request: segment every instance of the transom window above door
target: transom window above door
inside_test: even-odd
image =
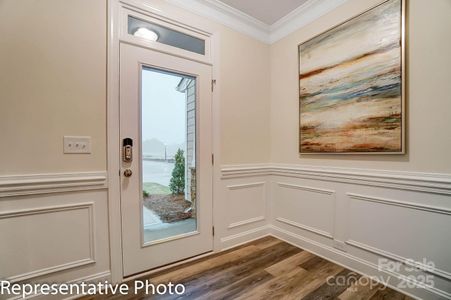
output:
[[[130,7],[123,2],[120,10],[121,20],[120,31],[120,40],[131,44],[156,50],[165,53],[182,57],[204,63],[211,64],[211,55],[210,51],[211,43],[211,34],[207,32],[170,20],[147,11],[143,8],[138,10],[134,7]]]
[[[132,16],[128,16],[128,33],[134,36],[161,43],[182,49],[203,55],[205,55],[205,40],[181,32],[153,23],[138,19]]]

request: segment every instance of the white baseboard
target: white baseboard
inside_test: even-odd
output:
[[[435,299],[451,299],[451,294],[445,292],[436,288],[423,286],[415,282],[408,282],[412,284],[416,284],[417,288],[408,290],[398,288],[398,284],[402,282],[405,278],[402,274],[378,270],[377,265],[336,249],[291,232],[273,225],[269,225],[269,235],[284,241],[332,262],[342,266],[357,273],[373,278],[389,278],[388,286],[393,289],[401,292],[416,299],[426,299],[430,300]],[[415,294],[410,293],[414,290]]]
[[[99,282],[103,282],[107,281],[111,282],[111,272],[109,271],[104,271],[106,272],[102,272],[74,280],[69,283],[73,283],[90,282],[96,283]],[[65,298],[66,300],[73,299],[77,299],[84,296],[85,295],[74,295],[69,297]]]
[[[257,239],[259,239],[268,235],[270,229],[268,225],[264,225],[259,227],[232,235],[224,237],[220,239],[221,245],[221,251],[241,245]]]

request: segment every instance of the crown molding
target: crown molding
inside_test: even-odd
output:
[[[280,19],[270,26],[270,30],[269,43],[271,44],[283,38],[293,32],[305,26],[331,11],[348,1],[349,0],[308,0],[302,5]]]
[[[217,0],[167,0],[165,1],[199,15],[209,18],[237,31],[250,36],[265,43],[269,43],[269,38],[270,26],[240,11]]]
[[[237,31],[252,37],[267,44],[271,44],[283,38],[293,32],[303,27],[329,12],[348,1],[349,0],[309,0],[273,24],[269,25],[253,17],[218,0],[166,0],[167,2],[187,10],[193,13],[209,18]]]

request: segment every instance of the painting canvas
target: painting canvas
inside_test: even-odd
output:
[[[404,153],[404,125],[403,60],[404,56],[403,27],[403,0],[389,0],[299,45],[300,126],[300,153]]]

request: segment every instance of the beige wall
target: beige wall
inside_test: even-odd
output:
[[[65,0],[29,0],[25,1],[3,0],[0,3],[0,128],[1,132],[0,153],[0,174],[12,174],[96,170],[105,170],[106,164],[106,1],[79,0],[75,1]],[[84,135],[92,137],[92,155],[63,155],[63,135]]]
[[[2,140],[0,150],[0,175],[10,174],[106,170],[106,78],[107,12],[106,1],[76,0],[46,0],[32,1],[0,0],[0,126]],[[221,35],[220,53],[221,141],[222,164],[269,161],[269,46],[223,26],[183,12],[200,23],[204,23]],[[92,155],[63,154],[63,135],[75,135],[92,136]],[[163,1],[155,0],[156,5],[167,6]]]
[[[271,70],[271,161],[279,163],[295,163],[313,165],[350,167],[435,172],[451,172],[451,119],[449,115],[451,108],[451,28],[451,2],[447,0],[436,0],[432,1],[414,0],[408,1],[408,11],[407,90],[407,114],[408,118],[407,135],[407,155],[298,155],[298,66],[297,45],[306,40],[381,2],[380,0],[350,0],[346,4],[272,45],[270,50]]]
[[[222,164],[251,163],[269,162],[270,137],[269,110],[269,46],[253,39],[223,27],[221,31],[221,45],[220,86],[221,92],[220,96],[221,106],[221,148]]]
[[[221,123],[221,164],[255,163],[270,162],[440,172],[450,172],[451,135],[447,131],[451,126],[449,115],[451,108],[451,55],[451,40],[447,38],[451,33],[451,3],[446,0],[425,1],[411,0],[408,9],[408,124],[407,155],[399,156],[318,155],[300,157],[298,153],[298,131],[297,44],[380,2],[379,0],[351,0],[334,11],[270,46],[218,24],[198,17],[192,17],[208,25],[221,35],[219,72]],[[0,4],[0,124],[2,140],[0,150],[1,174],[11,174],[101,170],[106,169],[106,1],[81,0],[77,1],[59,0],[22,1],[2,0]],[[64,135],[87,135],[93,138],[93,153],[89,155],[63,155],[62,140]]]

